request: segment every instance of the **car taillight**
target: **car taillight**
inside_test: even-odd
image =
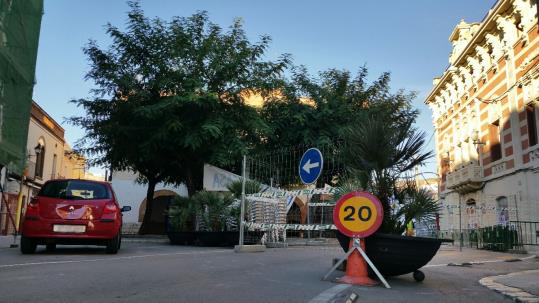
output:
[[[37,197],[32,197],[30,200],[28,205],[32,207],[33,207],[37,206],[38,202],[38,201]]]
[[[118,219],[119,215],[119,210],[115,203],[107,203],[104,208],[102,213],[101,220],[103,222],[113,222],[113,221]]]
[[[116,213],[118,212],[118,208],[115,204],[111,203],[107,204],[106,204],[104,209],[103,214],[111,214]]]
[[[31,198],[28,204],[26,209],[25,216],[27,220],[35,220],[39,219],[39,206],[38,201],[39,201],[37,197],[32,197],[34,198]]]

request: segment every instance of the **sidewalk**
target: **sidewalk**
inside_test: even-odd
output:
[[[135,235],[123,235],[122,238],[122,242],[127,243],[159,243],[166,244],[170,242],[168,237],[164,236],[150,235],[141,236]],[[14,238],[12,234],[7,236],[0,236],[0,249],[9,248],[14,242]],[[19,245],[20,243],[20,236],[17,236],[16,240],[16,244]]]
[[[487,277],[480,280],[479,283],[484,286],[495,291],[499,292],[517,302],[524,302],[528,303],[535,302],[539,302],[539,269],[534,270],[529,270],[496,276]]]
[[[10,245],[14,243],[14,239],[13,235],[8,235],[10,236],[0,236],[0,249],[9,248],[10,248]],[[20,239],[19,235],[16,240],[16,244],[19,245]]]

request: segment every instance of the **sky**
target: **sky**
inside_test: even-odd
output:
[[[331,68],[346,69],[354,72],[364,65],[368,67],[370,80],[374,80],[382,73],[388,71],[392,76],[391,86],[393,90],[402,89],[419,93],[413,104],[421,112],[416,126],[427,133],[430,149],[434,150],[433,128],[430,109],[424,103],[424,99],[432,88],[432,79],[446,71],[451,45],[447,38],[461,18],[468,22],[480,22],[494,4],[496,0],[424,0],[392,1],[365,0],[357,1],[287,0],[258,1],[246,0],[140,0],[141,6],[147,16],[169,20],[174,16],[188,16],[200,10],[208,11],[211,21],[227,28],[237,16],[242,18],[249,39],[254,43],[262,34],[271,36],[272,42],[266,59],[276,59],[280,54],[290,53],[296,65],[305,65],[311,74]],[[93,83],[83,79],[89,68],[88,60],[81,50],[92,38],[103,48],[108,47],[110,41],[103,26],[109,22],[122,29],[127,19],[128,4],[121,0],[45,0],[36,70],[36,82],[33,99],[64,127],[66,140],[71,146],[84,135],[84,131],[66,123],[64,118],[84,114],[83,110],[70,103],[69,100],[88,97]],[[428,172],[436,172],[436,166],[433,158],[422,170]],[[103,169],[93,168],[92,173],[104,174]]]

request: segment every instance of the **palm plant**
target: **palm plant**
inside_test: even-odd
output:
[[[379,198],[384,209],[384,221],[380,231],[401,234],[403,230],[402,216],[405,224],[412,219],[422,219],[432,216],[437,210],[434,199],[427,199],[426,192],[418,190],[409,185],[399,189],[397,185],[405,173],[422,164],[433,155],[431,151],[427,152],[422,151],[425,144],[425,133],[419,131],[412,126],[414,119],[394,120],[390,117],[394,114],[388,115],[379,114],[367,118],[357,127],[347,129],[346,133],[347,145],[344,150],[344,156],[350,169],[350,177],[356,181],[359,188],[370,191]],[[405,205],[398,212],[392,212],[391,201],[395,198]]]
[[[194,231],[196,223],[196,215],[198,211],[199,205],[195,204],[193,200],[187,197],[183,197],[177,196],[172,201],[167,213],[171,226],[174,231]]]
[[[232,195],[227,193],[219,193],[204,191],[197,192],[192,198],[193,203],[200,206],[200,210],[197,214],[197,218],[200,222],[200,228],[204,230],[216,232],[221,231],[226,231],[228,226],[227,225],[235,207],[233,205],[234,199]]]
[[[171,225],[174,231],[193,231],[197,230],[208,231],[226,231],[238,225],[236,221],[239,217],[239,206],[234,204],[235,200],[231,194],[201,191],[190,197],[176,197],[169,208],[168,215]]]

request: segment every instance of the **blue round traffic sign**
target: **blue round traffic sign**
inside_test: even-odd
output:
[[[323,165],[323,157],[321,152],[316,148],[309,148],[303,155],[300,161],[299,166],[299,174],[301,181],[305,184],[312,184],[316,182],[320,175],[322,171]]]

